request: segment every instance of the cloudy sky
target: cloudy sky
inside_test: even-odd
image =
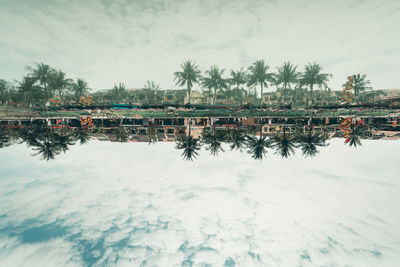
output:
[[[398,76],[400,58],[398,26],[400,22],[400,0],[304,0],[300,1],[278,0],[263,1],[259,0],[114,0],[64,0],[35,0],[0,0],[0,78],[9,80],[20,79],[25,72],[25,66],[38,62],[44,62],[64,71],[74,78],[79,77],[86,79],[95,90],[111,87],[115,83],[121,81],[131,88],[143,86],[147,80],[154,80],[164,88],[174,87],[172,74],[184,59],[194,59],[203,71],[214,63],[229,70],[248,66],[257,59],[264,59],[274,69],[285,61],[290,60],[302,70],[305,63],[316,62],[335,76],[329,85],[337,91],[350,73],[366,73],[375,88],[400,88]]]
[[[400,142],[363,140],[363,146],[356,149],[343,145],[343,139],[334,139],[328,147],[323,148],[317,157],[304,159],[299,153],[288,159],[282,159],[269,151],[265,160],[256,162],[246,153],[235,151],[223,153],[216,159],[203,149],[195,162],[184,162],[172,143],[160,143],[153,145],[138,143],[124,144],[94,141],[84,146],[73,146],[70,151],[49,162],[40,161],[39,157],[31,157],[32,150],[23,144],[1,149],[0,156],[0,266],[245,266],[397,266],[400,259],[400,182],[397,171],[398,159],[387,155],[396,155],[400,147]]]

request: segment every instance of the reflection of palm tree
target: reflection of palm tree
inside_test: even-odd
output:
[[[244,148],[246,140],[246,136],[244,130],[236,128],[229,131],[228,140],[231,144],[230,146],[231,150],[235,149],[237,150],[241,150]]]
[[[74,132],[74,139],[82,145],[87,143],[88,142],[90,138],[89,133],[87,129],[80,128]]]
[[[248,153],[252,155],[252,158],[258,160],[256,159],[262,160],[267,152],[266,148],[270,147],[270,140],[269,140],[264,136],[262,136],[262,127],[260,124],[260,137],[256,139],[255,135],[248,135],[246,136],[247,142]]]
[[[348,143],[351,148],[352,146],[356,148],[357,146],[361,146],[362,145],[360,139],[363,134],[364,134],[364,130],[361,126],[353,125],[352,123],[351,128],[351,130],[349,134],[347,140],[346,138],[346,143]]]
[[[37,151],[35,155],[33,156],[40,155],[42,156],[42,159],[47,160],[54,159],[57,154],[58,156],[59,152],[56,143],[51,140],[46,138],[37,144],[33,149],[35,151]]]
[[[312,157],[319,153],[318,146],[320,147],[324,147],[328,145],[326,142],[326,136],[322,133],[312,132],[312,127],[308,127],[308,129],[307,133],[303,134],[304,133],[298,133],[296,137],[299,143],[302,153],[305,157],[309,157],[308,156]]]
[[[279,154],[283,159],[283,157],[287,158],[292,154],[290,153],[295,153],[294,149],[296,148],[296,145],[293,138],[289,135],[286,132],[286,126],[283,126],[283,131],[277,134],[273,139],[273,146],[275,149],[275,154]]]
[[[183,151],[181,155],[185,160],[188,160],[192,161],[198,154],[198,149],[199,151],[201,146],[198,139],[196,139],[191,135],[190,122],[189,123],[189,133],[187,136],[183,135],[177,138],[176,141],[176,148],[178,149],[182,149]]]
[[[11,145],[11,137],[9,133],[3,128],[0,128],[0,148],[2,148],[7,147]]]
[[[123,143],[123,142],[127,142],[129,138],[128,133],[124,128],[120,126],[121,127],[116,128],[114,132],[115,134],[116,141]]]
[[[206,130],[203,132],[202,139],[204,143],[205,144],[209,146],[206,149],[210,151],[211,155],[216,156],[220,151],[224,153],[224,149],[222,148],[222,144],[226,139],[226,133],[223,131],[217,131],[214,127],[210,130]]]

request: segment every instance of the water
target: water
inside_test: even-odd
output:
[[[399,141],[365,140],[356,149],[343,144],[344,139],[332,139],[329,146],[321,148],[318,156],[304,158],[298,148],[295,154],[283,159],[269,148],[263,161],[255,160],[245,151],[229,151],[228,143],[222,145],[226,152],[214,158],[203,145],[195,161],[184,161],[173,143],[119,143],[93,140],[84,145],[71,145],[67,153],[61,153],[52,160],[41,160],[40,155],[32,157],[32,149],[23,144],[15,144],[0,150],[0,211],[0,266],[397,266],[400,259],[400,183],[398,177],[398,153],[400,146]]]

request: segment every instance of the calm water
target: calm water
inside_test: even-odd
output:
[[[203,147],[195,161],[184,161],[173,143],[120,143],[92,141],[84,145],[72,145],[67,153],[61,153],[54,160],[44,161],[37,157],[31,157],[32,150],[23,143],[0,149],[0,266],[397,266],[400,259],[400,183],[398,167],[400,141],[366,140],[357,149],[343,145],[343,139],[333,139],[327,147],[322,148],[317,157],[305,158],[299,153],[284,160],[269,149],[263,161],[255,161],[246,152],[232,151],[213,157]],[[223,143],[225,150],[230,149]]]

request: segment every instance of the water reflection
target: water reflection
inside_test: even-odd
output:
[[[313,157],[317,155],[320,149],[329,145],[328,140],[332,138],[344,138],[344,144],[353,147],[361,146],[361,139],[381,139],[389,136],[393,139],[397,139],[400,135],[398,127],[388,127],[388,122],[378,119],[353,118],[341,118],[331,122],[327,120],[313,120],[313,118],[278,119],[270,118],[246,118],[240,119],[224,118],[191,118],[177,119],[170,124],[166,124],[160,119],[143,119],[139,122],[120,120],[118,124],[113,120],[94,123],[90,125],[58,120],[54,123],[48,120],[42,121],[32,121],[28,124],[3,122],[0,128],[0,149],[17,143],[24,143],[33,150],[33,156],[39,156],[44,160],[50,160],[62,153],[66,153],[72,145],[78,144],[83,145],[92,140],[119,142],[148,142],[149,144],[159,142],[175,142],[177,149],[182,151],[181,155],[183,159],[192,161],[199,155],[199,151],[203,146],[213,157],[225,152],[224,146],[228,145],[230,150],[238,150],[250,154],[253,159],[260,160],[264,159],[269,151],[282,157],[287,158],[295,154],[298,149],[304,157]]]

